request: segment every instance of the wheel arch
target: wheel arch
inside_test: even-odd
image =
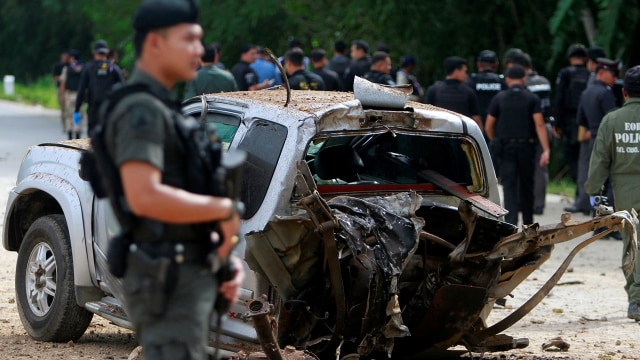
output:
[[[85,235],[85,219],[78,191],[73,185],[64,179],[50,174],[38,174],[34,173],[22,180],[11,192],[7,211],[3,244],[6,250],[18,251],[25,235],[32,223],[40,217],[52,214],[62,214],[67,224],[74,263],[74,276],[76,289],[86,287],[95,287],[91,278],[94,272],[90,270],[87,243],[87,239]]]

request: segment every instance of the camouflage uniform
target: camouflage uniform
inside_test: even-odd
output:
[[[232,74],[227,71],[219,69],[216,65],[205,65],[198,71],[196,79],[187,83],[185,89],[185,93],[184,98],[186,99],[203,94],[237,91],[238,89],[235,79]]]

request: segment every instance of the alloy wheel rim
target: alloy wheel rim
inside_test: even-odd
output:
[[[43,242],[36,245],[32,250],[28,258],[25,281],[25,287],[28,305],[31,311],[37,316],[41,317],[47,315],[50,310],[55,298],[56,290],[56,277],[57,271],[56,260],[52,248],[46,243]]]

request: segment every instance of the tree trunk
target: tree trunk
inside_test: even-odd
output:
[[[587,7],[582,10],[582,20],[584,28],[590,47],[597,45],[593,42],[595,41],[596,30],[592,14]]]

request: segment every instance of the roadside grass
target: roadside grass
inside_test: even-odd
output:
[[[15,101],[35,105],[40,105],[47,108],[59,109],[59,105],[57,99],[57,91],[50,76],[45,76],[30,84],[23,84],[16,82],[14,86],[14,95],[5,95],[4,90],[0,91],[0,99]]]
[[[555,180],[549,181],[547,188],[547,193],[560,195],[565,196],[572,198],[574,197],[576,189],[576,184],[572,180],[568,179],[561,179],[559,180]]]

